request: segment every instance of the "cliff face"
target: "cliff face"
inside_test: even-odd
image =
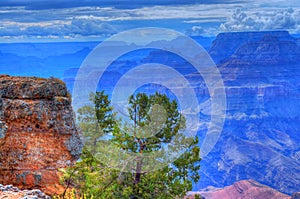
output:
[[[212,44],[211,48],[209,51],[209,53],[212,57],[216,63],[218,63],[223,61],[231,56],[242,46],[246,44],[257,43],[265,37],[266,35],[270,37],[274,37],[278,38],[279,41],[292,42],[297,42],[295,38],[291,37],[287,31],[269,31],[265,32],[261,31],[262,32],[240,32],[224,33],[220,33],[217,37]]]
[[[12,184],[21,188],[39,188],[50,195],[59,190],[58,184],[59,178],[57,168],[65,167],[72,164],[79,157],[82,146],[75,124],[74,115],[71,105],[71,101],[64,83],[57,79],[51,78],[49,79],[21,77],[12,77],[4,75],[0,77],[0,184]]]
[[[230,185],[237,181],[244,179],[251,179],[276,189],[283,193],[290,194],[299,191],[300,173],[300,151],[299,144],[300,140],[299,131],[300,86],[299,82],[300,76],[299,63],[300,51],[295,39],[291,38],[287,32],[263,32],[259,33],[225,33],[216,38],[215,45],[211,48],[216,52],[225,53],[231,42],[235,49],[217,65],[224,80],[227,97],[226,119],[222,133],[216,145],[209,155],[203,158],[200,173],[201,179],[194,187],[195,191],[209,186],[222,187]]]
[[[300,48],[295,41],[280,41],[280,38],[273,36],[269,35],[265,35],[262,39],[257,42],[250,42],[245,44],[238,48],[232,56],[227,61],[229,65],[238,61],[242,61],[249,64],[254,65],[260,64],[264,65],[277,64],[294,64],[299,62]]]
[[[238,182],[237,182],[230,186],[220,189],[208,190],[191,193],[191,197],[195,194],[199,194],[206,199],[245,199],[243,198],[252,199],[290,199],[291,197],[259,183],[253,180],[243,180]]]
[[[296,193],[293,194],[291,199],[300,199],[300,192]]]

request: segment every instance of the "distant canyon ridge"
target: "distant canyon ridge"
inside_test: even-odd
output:
[[[213,150],[202,160],[200,172],[201,178],[199,183],[193,185],[194,191],[201,190],[209,186],[220,187],[230,186],[236,182],[247,179],[252,179],[275,189],[290,196],[294,193],[299,191],[300,177],[300,124],[300,80],[300,39],[292,36],[286,31],[274,31],[270,32],[258,32],[222,33],[214,38],[197,37],[193,38],[204,47],[213,59],[221,74],[224,82],[227,99],[226,119],[223,130],[219,139]],[[0,44],[0,73],[13,75],[36,76],[54,76],[63,79],[71,93],[78,69],[85,58],[99,42],[88,42],[84,43],[16,44]],[[190,64],[170,53],[152,50],[145,52],[134,52],[115,61],[106,73],[107,77],[103,77],[98,88],[111,92],[113,86],[111,82],[115,82],[134,66],[146,63],[158,63],[167,65],[174,68],[185,76],[195,88],[196,93],[198,97],[201,123],[198,134],[200,141],[204,138],[211,118],[210,95],[201,75],[190,70]],[[61,149],[68,153],[66,160],[74,160],[65,146],[66,141],[71,137],[77,140],[76,134],[61,135],[57,133],[52,135],[62,136],[64,141],[61,145]],[[25,99],[9,98],[3,98],[3,102],[10,101],[14,107],[16,102]],[[13,131],[4,120],[1,128],[9,132]],[[40,99],[35,101],[47,101],[47,103],[56,103],[57,97],[52,99]],[[26,130],[19,130],[24,137]],[[57,116],[51,116],[55,122]],[[92,73],[88,78],[95,78]],[[16,127],[21,126],[17,120]],[[34,127],[32,132],[38,131]]]

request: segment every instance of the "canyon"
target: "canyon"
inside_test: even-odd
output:
[[[195,192],[190,192],[186,198],[191,199],[195,198],[195,195],[200,195],[204,199],[296,199],[299,197],[298,193],[293,194],[293,196],[290,196],[279,192],[267,186],[261,184],[253,180],[244,180],[236,182],[232,185],[222,188],[208,187],[208,188]]]
[[[227,97],[226,118],[222,132],[218,141],[211,152],[202,159],[200,172],[201,178],[199,182],[193,185],[193,191],[202,190],[209,186],[220,187],[227,187],[243,180],[251,179],[279,191],[285,195],[299,197],[300,169],[300,128],[299,124],[300,94],[300,59],[299,40],[291,35],[286,31],[264,32],[236,32],[219,34],[207,49],[219,70],[223,80]],[[53,49],[48,57],[44,58],[48,52],[30,52],[31,57],[25,57],[28,46],[22,48],[18,55],[13,55],[15,46],[6,44],[1,50],[0,56],[12,58],[0,60],[0,73],[21,74],[28,76],[37,75],[45,76],[51,74],[63,79],[67,86],[62,93],[54,93],[60,89],[51,89],[46,86],[44,92],[32,86],[31,92],[3,92],[1,103],[22,111],[11,111],[7,108],[1,109],[0,129],[1,141],[1,147],[6,150],[8,145],[4,145],[5,136],[15,132],[26,142],[25,138],[39,132],[39,140],[48,140],[42,136],[52,121],[58,122],[49,131],[49,143],[55,146],[60,145],[56,150],[62,150],[67,154],[65,158],[54,157],[50,162],[51,168],[68,165],[75,160],[79,150],[72,144],[68,147],[75,148],[72,155],[65,143],[77,143],[65,140],[78,140],[76,127],[65,128],[74,124],[65,124],[61,120],[67,113],[58,107],[68,107],[68,115],[72,115],[67,90],[72,90],[78,68],[83,60],[98,43],[89,43],[85,44],[63,44],[67,50],[65,54],[61,50],[62,46],[56,49],[52,44]],[[98,89],[111,93],[116,82],[130,69],[143,63],[158,63],[167,65],[179,71],[194,86],[199,102],[199,111],[201,123],[198,133],[200,142],[205,138],[211,115],[211,105],[209,92],[201,75],[191,69],[191,65],[174,54],[153,50],[144,53],[134,52],[115,61],[106,72],[99,83]],[[36,116],[28,116],[27,110],[38,109],[42,102],[49,110],[41,116],[41,120]],[[31,168],[30,172],[34,171],[32,175],[28,175],[27,180],[34,182],[34,175],[46,168],[42,162],[37,168]],[[3,83],[4,87],[22,90],[21,86],[12,88],[13,84],[20,85],[21,80],[17,79],[10,84]],[[9,152],[14,158],[27,151],[19,146],[16,154]],[[33,71],[28,70],[29,64],[33,65],[35,63],[39,63]],[[23,126],[20,120],[14,119],[15,115],[25,118]],[[8,172],[11,166],[5,163],[4,171]],[[37,80],[29,80],[41,84],[47,80]],[[17,166],[19,175],[25,167]],[[32,49],[45,44],[32,44]],[[16,138],[9,138],[9,143],[14,143]],[[26,187],[20,180],[15,184]],[[50,140],[57,135],[57,143]],[[8,82],[9,77],[0,77]],[[50,96],[41,93],[53,92]],[[4,52],[7,47],[11,48],[9,52]],[[39,57],[39,53],[44,53],[43,57]],[[14,62],[23,65],[18,67]],[[53,113],[59,111],[58,116]],[[39,129],[35,127],[38,122]],[[96,78],[91,74],[90,78]],[[31,124],[29,129],[27,123]],[[3,116],[4,111],[7,116]]]

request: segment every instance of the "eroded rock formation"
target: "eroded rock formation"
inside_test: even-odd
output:
[[[3,74],[0,78],[0,184],[12,184],[21,188],[38,188],[48,194],[53,194],[59,190],[59,177],[57,169],[71,165],[79,157],[82,146],[77,129],[75,124],[74,115],[71,105],[71,100],[64,83],[57,79],[53,78],[46,79],[33,77],[11,77]]]
[[[208,190],[205,190],[197,192],[191,193],[189,198],[191,199],[194,198],[193,194],[199,194],[203,197],[201,198],[210,199],[291,199],[291,197],[267,186],[261,184],[253,180],[244,180],[237,182],[230,186],[228,186],[222,189],[212,188]]]
[[[292,198],[290,199],[300,199],[300,192],[299,192],[292,194]]]

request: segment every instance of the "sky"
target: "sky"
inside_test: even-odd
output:
[[[153,27],[170,28],[191,36],[215,36],[221,32],[245,31],[287,30],[293,34],[300,34],[300,0],[46,0],[0,0],[0,42],[52,41],[92,41],[102,40],[120,32],[134,28]]]

